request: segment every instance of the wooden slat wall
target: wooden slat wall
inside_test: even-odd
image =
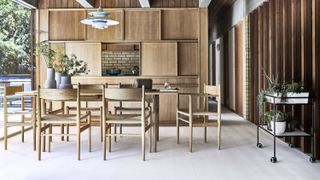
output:
[[[243,64],[244,66],[243,59],[243,46],[244,42],[243,35],[243,24],[241,21],[235,28],[235,74],[235,112],[240,115],[243,116],[243,85],[244,87],[243,78]]]
[[[263,68],[268,75],[274,76],[278,75],[278,80],[283,83],[293,81],[302,81],[306,89],[311,91],[316,98],[316,124],[315,128],[316,134],[316,139],[317,157],[320,158],[320,148],[319,115],[320,111],[319,106],[319,65],[319,50],[320,46],[319,39],[319,26],[320,22],[319,7],[319,0],[284,0],[280,1],[276,0],[269,0],[249,15],[250,37],[250,49],[248,53],[250,53],[251,71],[250,79],[251,89],[251,121],[257,123],[258,119],[256,99],[258,92],[262,89],[266,87],[266,81],[262,76]],[[310,132],[312,108],[306,106],[304,107],[299,106],[293,107],[282,107],[281,110],[292,111],[297,119],[301,119],[300,129]],[[310,139],[306,138],[299,140],[293,138],[286,140],[290,140],[306,152],[310,152]]]
[[[199,1],[197,0],[151,0],[151,4],[150,2],[152,8],[186,8],[191,7],[189,8],[194,8],[199,6]],[[39,8],[43,9],[52,8],[78,8],[82,6],[74,0],[39,0]],[[141,6],[139,2],[139,0],[102,0],[101,5],[104,8],[141,8]],[[95,8],[99,7],[99,0],[96,0],[95,4]]]

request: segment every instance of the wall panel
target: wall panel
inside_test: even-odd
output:
[[[79,10],[81,11],[49,11],[49,40],[85,40],[86,36],[85,25],[81,24],[80,22],[81,20],[86,18],[86,11],[83,11]]]
[[[306,89],[313,93],[315,98],[316,113],[315,111],[316,122],[315,127],[316,139],[319,139],[319,112],[320,114],[319,105],[319,68],[320,66],[318,61],[319,55],[319,0],[312,0],[308,1],[298,0],[286,0],[280,1],[274,0],[270,0],[249,15],[250,22],[250,50],[247,52],[250,53],[251,71],[250,76],[251,92],[251,121],[257,123],[258,119],[257,111],[256,98],[258,92],[265,87],[267,83],[265,78],[261,78],[262,72],[259,70],[264,69],[270,77],[278,77],[279,83],[284,83],[293,81],[297,82],[301,81]],[[287,106],[279,109],[289,112],[292,111],[296,120],[300,121],[298,128],[311,133],[312,108],[297,106],[291,107]],[[286,140],[290,141],[305,152],[310,152],[310,138],[291,138]],[[317,158],[319,158],[320,150],[320,143],[316,140]]]
[[[160,11],[156,10],[147,10],[143,11],[139,10],[138,11],[130,10],[126,10],[125,13],[125,39],[128,40],[160,40]]]

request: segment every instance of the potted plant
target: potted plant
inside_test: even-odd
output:
[[[257,101],[259,108],[259,114],[261,117],[263,112],[264,106],[264,102],[275,103],[299,104],[301,104],[308,103],[309,99],[309,92],[305,92],[304,88],[301,82],[296,82],[286,83],[282,84],[278,82],[278,75],[274,78],[270,77],[264,71],[264,76],[267,80],[268,84],[268,86],[266,90],[261,90],[258,95],[257,97]],[[286,98],[289,97],[291,98]]]
[[[48,41],[43,41],[38,44],[36,49],[37,55],[41,55],[42,58],[45,62],[47,66],[47,78],[45,82],[45,88],[56,88],[55,71],[55,70],[53,67],[53,63],[55,59],[55,51],[49,48],[49,44]]]
[[[273,110],[264,113],[264,119],[267,123],[269,131],[270,130],[277,135],[283,134],[286,131],[287,123],[288,114],[284,112],[277,110]],[[274,131],[274,126],[276,128]],[[275,126],[274,125],[274,123],[276,123]]]
[[[265,97],[267,102],[274,103],[278,103],[299,104],[308,103],[309,99],[309,92],[304,92],[304,88],[301,82],[294,82],[286,83],[282,84],[278,82],[278,75],[277,77],[273,79],[266,74],[266,72],[264,72],[264,77],[267,79],[268,83],[268,87],[265,93]],[[272,96],[274,97],[269,97]],[[272,98],[275,97],[277,98]]]
[[[64,89],[68,88],[72,88],[71,80],[71,76],[83,74],[87,74],[89,71],[87,65],[87,63],[82,60],[78,60],[77,56],[73,54],[70,57],[70,58],[66,55],[63,56],[61,63],[63,66],[63,73],[61,77],[61,80],[59,88]]]

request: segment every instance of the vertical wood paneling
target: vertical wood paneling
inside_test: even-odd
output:
[[[284,0],[280,1],[276,0],[270,0],[249,15],[250,39],[250,52],[251,73],[250,77],[251,87],[251,121],[257,123],[257,118],[256,95],[262,88],[266,87],[266,80],[262,78],[257,79],[255,78],[261,76],[261,72],[257,70],[260,66],[264,68],[268,75],[274,77],[278,74],[278,80],[283,83],[294,81],[297,82],[303,82],[305,89],[311,91],[316,99],[316,114],[315,112],[316,122],[315,126],[316,134],[317,159],[320,157],[320,145],[319,141],[320,137],[319,128],[320,128],[319,121],[320,112],[319,91],[320,70],[319,55],[320,42],[319,37],[320,30],[319,29],[320,20],[319,15],[319,0]],[[290,107],[281,107],[281,110],[292,111],[296,120],[302,121],[299,128],[307,132],[311,131],[312,108],[305,106],[298,106]],[[291,142],[295,143],[297,147],[300,146],[303,151],[310,152],[310,138],[291,138]]]
[[[244,86],[243,79],[243,72],[244,66],[243,68],[244,63],[243,58],[243,46],[244,42],[243,35],[243,31],[244,27],[242,22],[238,24],[235,29],[235,47],[236,45],[235,52],[235,109],[236,113],[242,116],[243,116],[243,90]]]
[[[320,12],[319,14],[320,8],[320,4],[319,0],[313,0],[312,5],[312,28],[313,26],[312,33],[312,46],[313,56],[312,60],[313,72],[312,79],[313,87],[313,91],[312,91],[314,95],[316,100],[314,106],[315,104],[315,109],[318,110],[320,107],[320,99],[319,101],[320,95],[319,89],[320,87],[320,77],[319,73],[320,67],[320,61],[319,63],[320,53],[319,49],[320,47]],[[320,120],[319,122],[320,115],[320,111],[317,111],[316,111],[315,115],[315,119],[319,120],[315,122],[315,140],[316,144],[315,148],[317,157],[320,157],[320,143],[317,142],[320,142]]]

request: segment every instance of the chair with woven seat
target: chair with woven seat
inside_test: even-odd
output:
[[[100,138],[102,143],[103,138],[102,133],[103,135],[102,128],[102,103],[97,106],[93,107],[89,107],[89,105],[88,104],[93,102],[96,103],[100,103],[102,98],[102,91],[104,87],[102,84],[80,84],[79,88],[81,93],[80,96],[81,102],[85,102],[85,107],[81,107],[81,112],[91,111],[91,125],[100,127]],[[71,114],[75,112],[76,112],[77,108],[76,106],[68,105],[66,107],[66,114]],[[69,125],[67,125],[67,133],[69,133]],[[69,141],[69,139],[67,136],[67,141]],[[93,113],[97,112],[96,113],[96,114]]]
[[[177,104],[176,120],[177,134],[177,142],[179,145],[180,127],[180,121],[188,124],[189,128],[189,149],[191,153],[192,151],[193,131],[193,127],[204,127],[204,141],[207,142],[207,127],[217,127],[217,141],[218,149],[220,149],[221,141],[221,102],[220,85],[214,86],[204,85],[204,94],[193,93],[195,94],[180,93],[178,98],[180,99],[181,96],[188,96],[188,109],[182,109],[179,107],[179,99]],[[217,107],[217,111],[213,112],[208,110],[208,98],[215,98]],[[199,100],[199,98],[202,98],[203,105],[201,109],[197,110],[198,109],[193,109],[193,103]],[[208,121],[209,117],[214,117],[214,120],[209,120]]]
[[[115,114],[120,114],[120,115],[124,114],[128,114],[137,113],[141,112],[141,107],[136,107],[124,106],[124,105],[124,101],[119,101],[119,106],[115,106],[114,109]],[[138,87],[134,87],[133,85],[119,83],[118,89],[119,88],[140,88],[143,86],[138,83],[141,81],[136,80],[135,83],[137,86]],[[147,104],[146,108],[151,108],[151,101],[150,99],[146,99]],[[119,126],[119,131],[121,135],[122,133],[123,128],[121,124]],[[117,124],[115,124],[114,127],[114,133],[117,133]],[[117,138],[115,135],[114,140],[116,143]],[[131,101],[128,103],[136,103],[135,101]],[[152,79],[151,81],[151,89],[152,87]],[[125,103],[127,103],[129,102],[127,100]],[[146,79],[141,79],[144,80]],[[139,99],[138,102],[140,101]]]
[[[103,128],[104,135],[103,138],[103,159],[106,160],[106,142],[108,137],[108,143],[109,152],[111,152],[111,136],[136,136],[141,137],[142,153],[142,160],[145,160],[145,133],[154,127],[152,122],[151,115],[151,108],[146,109],[146,105],[144,87],[141,88],[105,88],[103,95],[103,121],[104,119]],[[108,106],[108,102],[112,102],[115,101],[140,101],[141,105],[140,112],[136,114],[113,114],[107,113],[109,109]],[[141,128],[141,133],[125,133],[119,134],[115,133],[111,134],[111,128],[114,124],[125,125],[139,125]],[[150,142],[151,138],[152,133],[150,133]],[[151,142],[149,143],[150,147],[151,147]]]
[[[32,111],[32,109],[26,109],[25,106],[25,100],[24,96],[16,95],[16,93],[25,91],[24,90],[24,86],[23,84],[19,86],[4,86],[4,95],[3,99],[4,107],[4,114],[3,112],[4,118],[4,149],[7,150],[8,144],[8,136],[9,138],[8,131],[9,127],[14,127],[18,126],[21,127],[21,141],[24,142],[25,129],[26,125],[32,127],[33,133],[33,149],[36,150],[36,119],[35,111]],[[21,100],[21,106],[19,110],[9,110],[8,106],[8,102],[14,100]],[[20,116],[20,120],[16,120],[14,116],[18,116],[16,115]],[[29,116],[32,118],[28,118],[24,116]],[[31,103],[34,105],[35,101]]]
[[[38,88],[38,103],[37,101],[38,107],[38,160],[41,160],[41,146],[41,138],[43,137],[42,141],[45,142],[45,138],[48,137],[48,150],[50,153],[51,149],[52,136],[77,136],[77,156],[80,161],[80,153],[81,133],[86,130],[88,130],[88,138],[89,152],[91,152],[91,112],[89,111],[81,115],[80,88],[78,83],[78,89],[46,89]],[[48,114],[43,111],[44,107],[42,101],[62,102],[69,101],[77,101],[77,111],[75,115],[61,114],[52,112]],[[53,133],[52,130],[53,126],[59,126],[66,125],[76,126],[76,133],[71,134],[71,133],[64,134],[58,133]]]

